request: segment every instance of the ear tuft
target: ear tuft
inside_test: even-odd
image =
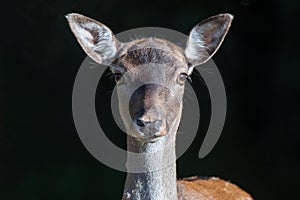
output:
[[[85,52],[94,60],[99,63],[105,64],[105,63],[109,62],[114,58],[117,53],[118,48],[121,44],[117,41],[112,32],[108,27],[101,23],[93,19],[87,17],[80,14],[75,13],[71,13],[64,16],[66,17],[70,27],[76,38],[79,43]]]

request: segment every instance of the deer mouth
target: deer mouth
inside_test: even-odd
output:
[[[165,130],[159,132],[154,135],[154,138],[149,140],[150,143],[154,143],[158,141],[159,139],[167,134],[167,129],[163,129]]]

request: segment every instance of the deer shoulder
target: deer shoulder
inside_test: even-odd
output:
[[[178,180],[177,183],[178,196],[178,200],[199,200],[197,199],[206,200],[252,200],[253,198],[247,193],[236,185],[227,181],[214,177],[207,178],[193,177],[189,177],[191,178],[186,178]]]

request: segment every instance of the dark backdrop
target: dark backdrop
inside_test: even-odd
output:
[[[163,27],[186,33],[199,21],[214,14],[226,12],[234,14],[235,18],[231,29],[220,50],[214,57],[221,73],[227,90],[228,108],[226,123],[221,137],[213,151],[204,159],[198,159],[197,154],[207,127],[209,116],[209,102],[204,85],[196,81],[196,88],[204,91],[201,109],[204,113],[199,135],[187,152],[178,161],[178,177],[194,175],[211,176],[219,176],[238,184],[249,192],[257,199],[294,199],[298,196],[299,178],[299,109],[300,91],[299,40],[300,35],[299,22],[300,2],[296,0],[275,0],[269,1],[241,0],[219,1],[212,0],[184,1],[173,0],[155,1],[127,1],[115,0],[105,1],[101,0],[85,1],[81,0],[55,1],[30,0],[21,2],[9,1],[1,2],[0,100],[0,199],[48,200],[59,199],[73,200],[120,199],[125,174],[106,167],[91,156],[83,146],[77,134],[73,123],[71,105],[72,86],[78,69],[85,56],[71,33],[64,17],[69,12],[82,13],[108,24],[117,33],[133,28],[150,26]],[[125,144],[124,137],[120,137],[118,143]],[[118,134],[111,138],[118,140]],[[105,122],[108,127],[115,128]]]

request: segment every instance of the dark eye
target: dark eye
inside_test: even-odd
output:
[[[123,75],[121,73],[117,72],[115,73],[114,74],[114,78],[117,84],[122,84],[124,81]]]
[[[187,79],[188,75],[186,73],[182,73],[178,76],[177,81],[180,85],[183,85]]]

